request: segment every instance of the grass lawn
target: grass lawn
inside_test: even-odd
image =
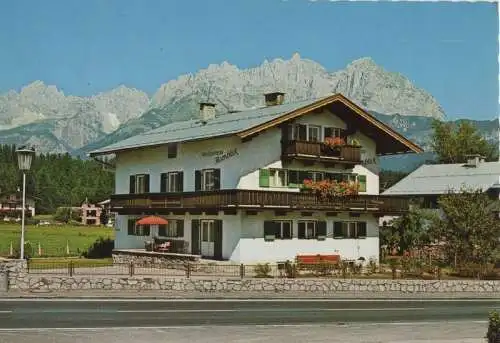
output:
[[[70,256],[77,256],[95,242],[99,237],[110,238],[114,239],[114,232],[112,228],[95,226],[50,225],[36,226],[30,225],[26,227],[26,233],[25,241],[30,242],[33,250],[32,257],[38,257],[38,245],[40,244],[42,251],[42,257],[47,256],[57,257]],[[19,249],[19,245],[21,233],[21,223],[0,223],[0,256],[8,256],[10,252],[10,246],[12,242],[14,250]],[[67,243],[69,247],[69,254],[67,254]]]
[[[70,262],[72,262],[75,268],[84,267],[96,267],[109,266],[113,265],[112,258],[96,259],[73,258],[55,257],[49,258],[33,258],[29,260],[29,268],[40,270],[41,269],[48,269],[67,268]]]

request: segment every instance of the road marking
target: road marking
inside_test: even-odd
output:
[[[0,310],[0,314],[5,313],[11,313],[13,312],[9,310],[9,311]]]
[[[185,326],[145,326],[141,327],[133,326],[129,327],[125,326],[109,327],[98,327],[66,328],[56,327],[50,328],[46,327],[40,328],[16,328],[12,329],[4,328],[0,328],[0,332],[39,332],[62,331],[85,331],[138,330],[165,330],[182,329],[186,330],[199,329],[213,329],[215,325],[189,325]],[[427,321],[425,322],[397,322],[363,323],[352,322],[342,323],[342,326],[356,326],[360,327],[365,326],[401,326],[405,325],[410,326],[416,326],[435,325],[443,322],[441,321]],[[250,325],[251,326],[257,328],[267,328],[271,327],[278,328],[298,327],[311,328],[330,326],[340,326],[336,323],[322,323],[320,324],[270,324]],[[489,323],[486,321],[476,321],[458,320],[456,321],[446,321],[446,324],[460,324],[464,323],[483,324]],[[249,325],[230,325],[230,327],[248,327]]]
[[[288,312],[292,310],[288,308],[283,309],[217,309],[213,310],[203,309],[181,310],[183,309],[161,310],[117,310],[116,313],[196,313],[203,312],[203,313],[232,312]],[[295,309],[293,310],[300,312],[310,311],[319,312],[324,311],[322,312],[351,311],[404,311],[421,310],[425,310],[425,308],[419,307],[414,307],[412,308],[365,308],[343,309],[342,308],[334,309],[315,308]]]

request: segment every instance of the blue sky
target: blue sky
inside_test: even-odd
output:
[[[193,72],[224,60],[243,68],[256,66],[265,59],[290,58],[297,51],[304,58],[313,59],[332,71],[343,68],[354,59],[369,56],[388,70],[401,73],[436,97],[449,118],[465,117],[479,119],[490,119],[498,116],[498,21],[496,3],[411,2],[341,2],[294,0],[171,0],[51,0],[47,1],[5,0],[0,15],[0,92],[17,89],[37,79],[57,86],[67,94],[90,95],[113,88],[120,84],[141,89],[151,94],[163,83],[184,73]]]

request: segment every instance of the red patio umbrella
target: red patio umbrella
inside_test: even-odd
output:
[[[168,223],[169,222],[165,219],[161,217],[157,216],[146,216],[136,221],[136,225],[167,225]]]

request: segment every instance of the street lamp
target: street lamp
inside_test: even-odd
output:
[[[23,173],[23,184],[22,213],[22,217],[21,240],[21,247],[20,258],[24,260],[25,236],[25,218],[26,196],[26,172],[30,170],[31,165],[35,152],[35,148],[30,148],[22,147],[16,150],[18,161],[18,167]]]

